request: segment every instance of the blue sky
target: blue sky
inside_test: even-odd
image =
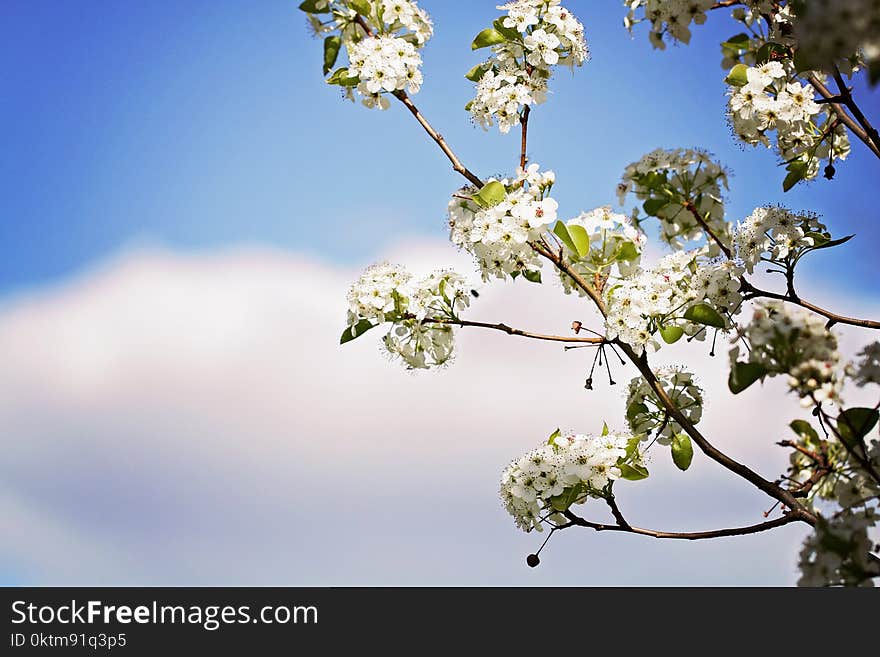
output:
[[[0,111],[4,147],[0,159],[4,219],[0,225],[0,293],[66,277],[132,244],[147,243],[197,250],[244,242],[280,246],[339,261],[368,261],[400,234],[442,235],[445,199],[460,182],[399,106],[383,114],[339,101],[319,76],[320,43],[308,37],[303,17],[291,1],[245,3],[227,0],[136,3],[87,1],[72,3],[7,0],[2,7],[0,62],[4,88]],[[723,119],[724,97],[717,43],[734,28],[722,13],[695,31],[692,45],[653,53],[642,31],[632,41],[621,25],[622,7],[615,1],[572,3],[587,27],[594,59],[574,76],[559,72],[550,102],[536,112],[532,122],[531,159],[558,171],[558,196],[565,214],[614,201],[613,188],[624,166],[655,146],[697,145],[711,150],[734,171],[730,200],[731,217],[739,218],[761,203],[780,202],[821,212],[838,234],[859,231],[859,239],[837,253],[822,256],[821,266],[845,265],[853,286],[866,285],[866,252],[880,234],[865,188],[877,179],[879,163],[858,142],[833,183],[820,181],[783,195],[772,153],[735,146]],[[472,89],[462,75],[477,59],[468,46],[473,33],[497,14],[491,2],[428,2],[437,33],[424,52],[426,84],[416,101],[475,171],[488,173],[511,170],[517,140],[471,127],[463,108]],[[857,89],[866,111],[880,108],[877,95]]]
[[[438,376],[410,377],[385,361],[369,339],[339,349],[345,290],[353,272],[383,256],[431,267],[463,260],[444,244],[446,200],[462,181],[401,106],[379,113],[342,101],[320,76],[321,50],[293,1],[202,0],[141,2],[5,0],[0,7],[0,127],[4,147],[0,153],[0,432],[9,442],[0,469],[0,512],[13,528],[0,546],[0,582],[143,584],[559,584],[792,583],[800,528],[702,546],[580,534],[555,539],[541,568],[530,571],[522,560],[541,540],[519,534],[497,504],[497,475],[506,463],[561,425],[588,432],[621,415],[621,385],[585,395],[580,355],[480,334],[463,334],[457,364]],[[733,171],[728,207],[733,220],[768,202],[820,212],[836,235],[859,234],[844,247],[815,254],[803,264],[810,282],[824,282],[814,301],[855,313],[880,307],[874,250],[880,231],[873,195],[880,164],[859,142],[833,182],[820,180],[785,195],[772,153],[736,146],[724,121],[725,97],[717,43],[737,31],[722,12],[695,30],[692,46],[653,52],[642,30],[632,40],[622,26],[623,8],[618,0],[568,2],[585,24],[593,60],[572,75],[562,70],[551,83],[552,97],[531,115],[530,158],[558,174],[554,192],[564,216],[616,201],[614,189],[625,166],[656,147],[701,146],[713,152]],[[462,74],[478,61],[469,41],[498,14],[492,2],[423,0],[435,23],[435,35],[423,53],[426,84],[414,100],[470,167],[481,175],[512,172],[518,153],[518,137],[475,129],[463,108],[473,90]],[[666,530],[757,523],[768,503],[698,455],[687,479],[665,462],[652,467],[651,486],[628,487],[621,497],[640,523]],[[785,454],[767,449],[800,410],[791,398],[780,413],[781,388],[749,390],[732,408],[725,399],[726,364],[696,350],[710,401],[703,426],[721,445],[771,477],[785,467]],[[562,332],[583,308],[548,287],[494,286],[482,295],[473,317]],[[880,95],[857,84],[855,92],[867,114],[880,117]],[[441,428],[425,422],[439,401],[456,409]],[[684,360],[685,346],[663,351]]]

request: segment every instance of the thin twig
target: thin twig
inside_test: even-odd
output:
[[[747,299],[762,298],[767,298],[781,300],[810,310],[829,319],[829,328],[835,324],[843,324],[872,329],[880,329],[880,322],[873,320],[849,317],[835,313],[795,296],[768,291],[755,287],[746,281],[740,289],[746,293],[743,297]]]
[[[832,92],[813,72],[805,74],[805,78],[827,102],[834,110],[840,119],[852,133],[868,146],[868,148],[880,159],[880,147],[874,143],[865,130],[860,124],[849,115],[843,105],[835,101],[839,95]]]
[[[483,322],[452,319],[441,319],[427,318],[421,321],[427,324],[446,324],[464,327],[476,327],[500,331],[512,335],[539,340],[568,343],[575,343],[594,344],[598,345],[608,342],[602,337],[585,337],[567,336],[547,335],[524,331],[519,329],[508,326],[503,323],[499,323],[495,324]]]
[[[732,259],[732,252],[730,248],[720,240],[720,239],[712,230],[692,201],[686,199],[684,207],[688,210],[711,239],[714,240],[724,254],[728,259]]]
[[[801,512],[793,511],[779,518],[754,525],[697,532],[670,532],[647,529],[629,525],[625,526],[591,522],[577,515],[570,510],[566,510],[564,514],[569,520],[572,526],[580,526],[590,528],[596,531],[613,531],[637,534],[660,539],[699,540],[758,533],[796,522],[805,520]]]
[[[520,166],[521,170],[525,171],[527,160],[527,147],[528,123],[531,110],[529,106],[525,104],[521,119],[521,143]]]
[[[842,99],[843,104],[849,109],[855,119],[864,130],[875,146],[880,150],[880,135],[863,113],[855,101],[852,95],[851,90],[846,84],[837,65],[834,65],[833,77],[839,89],[839,94]]]
[[[481,179],[463,165],[461,161],[449,146],[443,137],[433,127],[421,113],[403,89],[392,93],[413,115],[431,138],[440,148],[453,165],[453,170],[465,177],[469,182],[479,188],[483,186]],[[368,37],[372,37],[374,34],[363,16],[357,13],[354,20],[365,32]]]

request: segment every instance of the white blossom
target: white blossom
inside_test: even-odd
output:
[[[501,20],[503,27],[517,31],[521,37],[493,46],[491,58],[474,68],[478,73],[475,98],[466,105],[476,123],[487,130],[495,124],[503,134],[520,123],[524,107],[542,104],[547,98],[548,81],[552,74],[552,67],[558,65],[581,66],[588,56],[583,25],[557,0],[520,0],[497,7],[508,13]]]
[[[748,272],[752,273],[763,257],[782,261],[790,256],[796,256],[804,249],[818,246],[817,240],[828,240],[828,234],[825,225],[821,223],[816,215],[809,213],[794,213],[780,206],[758,207],[736,227],[734,234],[734,243],[739,257],[743,262]]]
[[[603,435],[563,434],[557,431],[550,440],[511,463],[502,473],[500,495],[506,509],[513,517],[518,527],[527,532],[533,530],[542,531],[542,519],[554,520],[557,513],[572,504],[582,504],[591,497],[602,497],[608,494],[606,487],[621,476],[621,463],[640,466],[641,462],[636,446],[639,440],[626,433],[609,432]]]

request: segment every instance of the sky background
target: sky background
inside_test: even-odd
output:
[[[402,107],[379,113],[342,101],[320,76],[321,43],[311,38],[295,2],[200,0],[133,3],[5,0],[0,7],[0,126],[4,147],[0,152],[0,429],[5,455],[0,466],[0,582],[27,584],[786,584],[794,581],[799,528],[758,536],[687,545],[568,531],[554,538],[538,570],[523,564],[541,538],[519,534],[496,500],[501,467],[561,425],[586,432],[621,423],[623,387],[582,390],[586,356],[498,336],[462,334],[459,361],[439,375],[409,375],[381,357],[373,336],[339,349],[346,287],[364,266],[386,257],[423,269],[469,262],[445,243],[445,202],[461,181]],[[695,30],[691,46],[653,52],[642,29],[632,40],[622,26],[622,2],[577,0],[567,3],[585,24],[593,60],[573,74],[558,72],[549,101],[531,115],[529,157],[558,173],[554,191],[564,217],[615,201],[614,188],[625,166],[654,147],[701,146],[732,169],[728,216],[739,220],[759,205],[777,202],[822,213],[835,235],[858,234],[850,243],[805,261],[802,288],[841,312],[869,315],[880,308],[874,251],[880,232],[872,195],[880,165],[858,141],[833,182],[820,180],[783,195],[780,172],[770,151],[737,147],[726,124],[718,42],[738,31],[723,11]],[[436,32],[423,53],[426,84],[414,100],[473,170],[483,175],[512,171],[519,138],[474,128],[463,108],[473,90],[462,74],[479,60],[468,44],[498,13],[492,2],[425,2]],[[686,476],[658,457],[650,478],[620,493],[633,523],[664,529],[695,529],[759,521],[767,501],[699,456]],[[724,394],[725,358],[711,361],[698,346],[665,350],[658,362],[688,362],[703,375],[709,401],[704,424],[718,443],[771,477],[785,466],[782,452],[770,446],[799,411],[792,399],[780,415],[779,397],[754,389],[731,402]],[[596,319],[575,299],[561,299],[556,288],[518,285],[488,287],[469,316],[561,333],[572,319]],[[868,116],[880,115],[880,95],[856,83],[856,94]],[[844,344],[854,347],[865,337],[848,332]]]

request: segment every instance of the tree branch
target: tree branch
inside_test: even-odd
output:
[[[833,71],[833,76],[838,87],[840,96],[844,105],[849,109],[855,119],[864,130],[877,149],[880,149],[880,135],[865,116],[853,98],[851,93],[851,89],[847,86],[836,64]]]
[[[461,320],[445,319],[433,319],[429,318],[422,320],[423,323],[432,324],[446,324],[464,327],[476,327],[500,331],[512,335],[539,340],[568,343],[574,343],[593,344],[600,345],[608,342],[604,337],[585,337],[567,336],[547,335],[529,332],[514,328],[502,323],[495,324],[482,322]]]
[[[431,125],[420,112],[404,90],[399,90],[392,93],[412,114],[425,130],[430,137],[440,148],[453,165],[453,170],[460,174],[478,188],[482,187],[483,183],[480,178],[463,165],[461,161],[449,146],[445,140]]]
[[[525,170],[527,162],[527,146],[528,124],[530,113],[530,106],[525,105],[521,119],[521,144],[520,165],[520,169]]]
[[[596,289],[587,282],[565,262],[564,257],[561,253],[557,254],[545,245],[534,243],[530,243],[531,248],[554,264],[558,269],[566,274],[582,289],[583,289],[596,305],[603,317],[607,314],[604,302]]]
[[[730,248],[722,242],[718,236],[714,233],[693,203],[693,202],[688,199],[685,203],[685,207],[692,215],[701,227],[712,240],[714,240],[724,254],[728,259],[732,259],[732,252]]]
[[[691,438],[705,455],[749,482],[767,494],[801,515],[804,520],[811,523],[815,522],[815,517],[804,509],[795,497],[788,491],[761,476],[746,466],[728,456],[712,445],[680,410],[669,396],[652,371],[645,354],[639,355],[627,344],[616,340],[614,341],[636,366],[669,414]]]
[[[795,293],[792,275],[790,271],[786,274],[788,291],[785,295],[760,289],[754,286],[743,277],[740,278],[741,290],[746,293],[745,298],[750,299],[762,297],[782,300],[808,309],[829,319],[829,328],[838,323],[873,329],[880,329],[880,322],[873,320],[854,318],[838,314],[820,307],[808,301],[802,299]],[[732,251],[715,235],[691,201],[685,201],[685,207],[694,217],[710,238],[715,241],[728,259],[732,259]]]
[[[579,526],[593,529],[597,531],[613,531],[637,534],[660,539],[700,540],[759,533],[799,521],[807,522],[801,511],[793,511],[779,518],[754,525],[697,532],[666,532],[631,526],[614,525],[592,522],[580,517],[570,510],[565,510],[564,515],[572,523],[568,526]]]
[[[444,139],[431,125],[414,104],[405,91],[399,90],[392,93],[412,114],[432,139],[440,148],[453,165],[453,170],[465,177],[469,182],[479,188],[483,186],[481,179],[464,166],[461,161]],[[367,37],[374,37],[373,32],[362,15],[357,14],[353,20],[363,29]]]
[[[880,329],[880,322],[872,320],[849,317],[835,313],[795,296],[768,291],[755,287],[745,280],[741,279],[744,284],[741,289],[745,292],[744,298],[748,299],[761,298],[767,298],[781,300],[805,308],[829,319],[828,328],[838,323],[871,329]]]
[[[840,96],[831,92],[814,73],[810,72],[804,76],[805,78],[827,102],[837,114],[842,123],[857,137],[880,159],[880,146],[874,143],[862,126],[848,114],[846,110],[840,103],[835,102]]]

